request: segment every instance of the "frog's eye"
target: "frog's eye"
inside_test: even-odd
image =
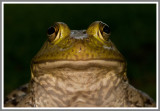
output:
[[[110,27],[106,24],[100,21],[96,21],[94,22],[89,26],[87,30],[87,34],[91,37],[93,37],[102,42],[103,43],[109,40],[110,32]]]
[[[55,31],[54,27],[52,26],[48,28],[47,34],[50,35],[54,33]]]
[[[106,24],[102,22],[100,22],[99,25],[99,29],[101,33],[102,37],[100,35],[101,38],[107,41],[109,39],[110,33],[111,32],[110,27]]]
[[[54,24],[54,26],[49,27],[47,33],[49,42],[56,44],[57,43],[66,37],[68,37],[70,34],[70,30],[68,26],[64,23],[60,22],[58,22]]]
[[[103,28],[103,32],[107,33],[108,35],[110,33],[110,29],[108,25],[105,25]]]
[[[57,35],[58,31],[58,27],[55,25],[50,27],[49,27],[47,31],[48,40],[51,42],[54,41]]]

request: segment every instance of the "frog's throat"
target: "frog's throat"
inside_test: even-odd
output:
[[[47,85],[48,85],[48,82],[52,84],[53,86],[56,84],[61,84],[60,86],[56,86],[73,92],[80,91],[96,90],[101,87],[104,86],[109,83],[115,81],[116,84],[118,84],[122,81],[124,80],[127,81],[126,70],[126,63],[121,61],[95,60],[89,60],[87,61],[62,61],[48,62],[38,63],[32,64],[31,68],[32,72],[32,76],[31,80],[36,82],[42,85],[43,83]],[[72,84],[72,86],[67,86],[68,84]],[[48,81],[47,83],[45,82]]]

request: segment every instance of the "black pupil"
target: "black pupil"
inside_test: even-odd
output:
[[[55,31],[54,27],[49,27],[48,29],[48,33],[49,35],[54,33]]]
[[[108,34],[110,33],[110,28],[108,26],[104,26],[103,31]]]

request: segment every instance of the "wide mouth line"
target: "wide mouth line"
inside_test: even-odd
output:
[[[33,59],[32,63],[35,64],[48,63],[53,62],[51,63],[56,62],[64,62],[62,61],[68,62],[66,61],[71,62],[76,62],[74,63],[85,62],[83,63],[87,62],[85,63],[89,62],[93,62],[94,60],[94,62],[98,61],[111,62],[125,62],[125,60],[119,59],[95,59],[81,60],[71,60],[73,59],[67,60],[57,60],[47,59],[49,60],[45,60],[35,61]]]
[[[69,60],[65,61],[64,60],[62,61],[42,62],[40,63],[32,64],[32,66],[31,66],[33,70],[38,70],[36,71],[45,70],[49,70],[47,71],[52,70],[58,68],[65,68],[79,70],[84,70],[86,69],[95,67],[100,68],[113,68],[124,67],[122,68],[126,67],[126,62],[122,61],[108,60],[95,60],[79,61],[67,61]]]

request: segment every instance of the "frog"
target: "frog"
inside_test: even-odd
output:
[[[61,22],[57,22],[47,29],[47,39],[37,54],[32,58],[30,67],[31,71],[31,78],[29,82],[10,93],[5,101],[4,106],[7,107],[154,107],[157,105],[154,101],[149,95],[134,87],[130,84],[127,75],[127,63],[123,55],[119,51],[111,40],[110,38],[111,32],[109,25],[100,21],[92,22],[86,30],[70,30],[67,24]]]

